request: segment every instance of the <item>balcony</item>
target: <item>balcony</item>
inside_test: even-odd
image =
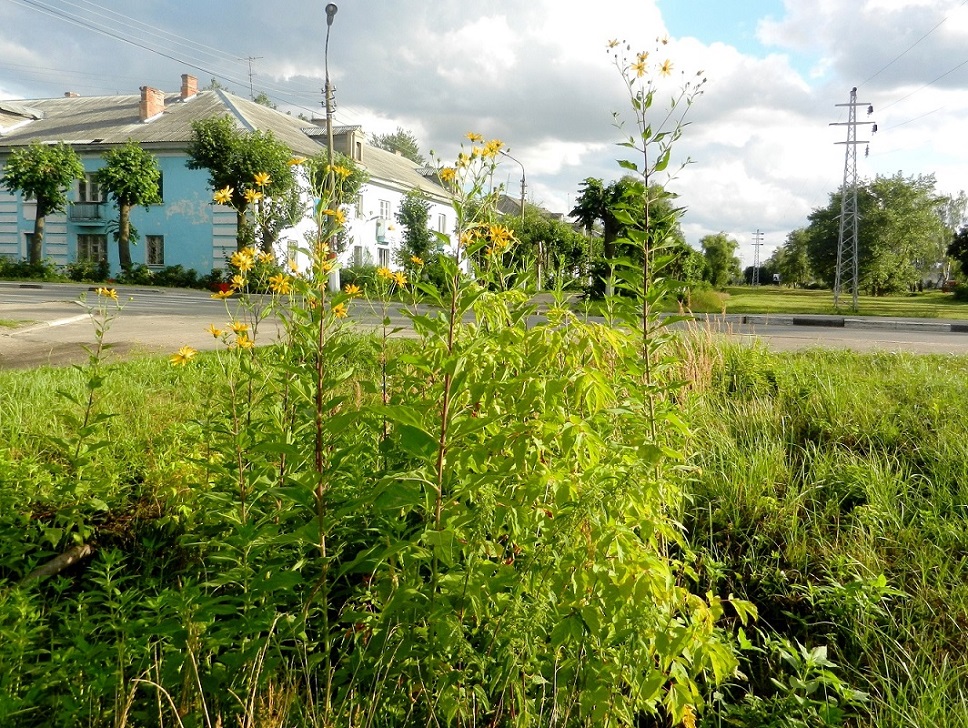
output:
[[[69,208],[69,218],[70,222],[81,224],[102,224],[108,221],[105,212],[106,203],[100,202],[73,202]]]

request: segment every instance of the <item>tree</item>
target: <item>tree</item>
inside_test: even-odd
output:
[[[395,132],[387,134],[372,134],[370,142],[372,146],[392,152],[398,152],[406,158],[422,166],[427,163],[420,151],[418,142],[413,133],[398,126]]]
[[[616,256],[616,242],[624,233],[625,227],[615,215],[618,205],[625,196],[634,181],[626,177],[605,185],[603,180],[589,177],[582,182],[575,206],[569,213],[589,235],[598,223],[601,223],[603,247],[603,254],[606,260],[614,260]]]
[[[714,287],[721,288],[741,275],[740,260],[735,256],[739,243],[721,232],[717,234],[704,236],[700,241],[707,265],[705,275],[708,282]]]
[[[264,204],[258,244],[263,251],[269,253],[275,240],[273,233],[289,221],[283,219],[291,207],[289,203],[274,205],[273,201],[279,202],[293,194],[296,186],[295,176],[290,162],[292,154],[288,147],[273,136],[271,132],[240,130],[228,115],[196,121],[192,125],[192,138],[188,147],[189,160],[186,165],[191,169],[206,169],[209,173],[209,182],[214,190],[227,190],[237,215],[237,245],[240,250],[248,245],[256,243],[254,230],[246,215],[249,205],[261,198],[269,198]],[[256,174],[268,176],[269,183],[258,186],[255,181]]]
[[[252,100],[256,103],[272,109],[277,109],[277,106],[264,91],[260,91]]]
[[[795,287],[804,286],[811,282],[813,278],[808,251],[809,241],[809,236],[806,229],[800,228],[789,233],[785,242],[770,257],[763,267],[780,275],[781,282]]]
[[[397,222],[403,226],[402,239],[402,244],[396,254],[398,263],[403,267],[410,267],[412,258],[417,256],[427,264],[436,252],[435,237],[428,225],[430,205],[423,193],[417,189],[412,189],[405,195],[395,216]]]
[[[7,161],[1,182],[9,193],[21,192],[25,198],[34,198],[37,204],[34,231],[28,251],[28,262],[34,266],[42,261],[45,220],[48,215],[63,211],[67,204],[67,192],[75,180],[84,175],[84,169],[79,157],[71,147],[62,142],[52,145],[33,143],[26,148],[14,151]]]
[[[540,282],[543,289],[550,279],[552,286],[559,284],[565,285],[576,279],[583,279],[588,275],[589,253],[589,243],[587,237],[576,231],[573,226],[561,220],[550,217],[535,206],[526,204],[524,218],[517,215],[507,217],[506,221],[518,242],[509,251],[510,258],[516,260],[519,269],[535,267],[532,261],[540,254],[542,277],[546,279]]]
[[[131,236],[130,211],[134,206],[143,206],[147,209],[148,205],[161,202],[159,187],[161,174],[154,156],[142,148],[137,142],[130,141],[108,152],[104,158],[107,165],[96,172],[98,183],[115,201],[119,211],[117,238],[120,265],[123,270],[129,270],[131,266],[130,240]]]
[[[858,186],[858,207],[860,219],[858,239],[859,288],[868,290],[872,296],[905,291],[917,285],[942,262],[949,236],[942,217],[945,198],[936,194],[933,174],[906,178],[900,172],[890,177],[879,176]],[[831,193],[828,207],[815,209],[809,217],[810,223],[808,227],[810,263],[817,276],[832,286],[835,279],[842,193]]]
[[[959,264],[961,269],[962,275],[968,273],[968,225],[964,225],[958,232],[954,234],[946,252],[948,256],[955,259]]]

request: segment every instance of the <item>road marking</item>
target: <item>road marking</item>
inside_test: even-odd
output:
[[[27,327],[6,332],[2,335],[10,336],[14,336],[42,329],[68,325],[89,319],[91,315],[86,313],[74,316],[36,324]]]

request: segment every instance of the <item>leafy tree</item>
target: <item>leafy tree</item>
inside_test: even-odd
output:
[[[808,250],[809,244],[809,236],[806,229],[800,228],[789,233],[785,242],[770,257],[763,267],[779,274],[781,282],[795,287],[804,286],[811,282],[813,278]]]
[[[707,265],[705,275],[708,282],[715,287],[721,288],[741,275],[740,260],[735,256],[739,243],[721,232],[717,234],[704,236],[700,241]]]
[[[35,198],[37,205],[34,231],[28,253],[28,259],[31,265],[39,264],[43,256],[43,245],[46,216],[63,211],[67,204],[67,192],[75,180],[83,176],[84,169],[79,157],[71,147],[62,142],[54,145],[34,143],[25,148],[14,151],[8,159],[0,182],[11,193],[22,192],[25,198]]]
[[[254,102],[272,109],[277,109],[277,106],[263,90],[253,98]]]
[[[285,217],[292,204],[269,205],[273,200],[282,201],[294,194],[296,184],[293,168],[289,163],[292,153],[286,145],[279,141],[269,132],[240,130],[228,115],[196,121],[192,125],[192,138],[188,147],[189,160],[186,165],[191,169],[206,169],[209,173],[209,182],[214,190],[229,190],[231,203],[237,214],[237,245],[240,250],[254,242],[255,233],[245,214],[259,193],[270,199],[264,212],[259,244],[263,251],[270,252],[275,241],[272,231],[279,229],[288,222]],[[269,182],[261,187],[255,184],[256,174],[268,175]]]
[[[550,217],[538,208],[526,204],[524,219],[517,215],[505,219],[519,243],[509,250],[509,260],[516,262],[521,270],[535,267],[525,259],[540,256],[542,275],[546,280],[540,281],[543,288],[550,278],[553,285],[560,283],[566,286],[569,282],[587,277],[589,260],[589,240],[571,225],[561,220]]]
[[[955,259],[959,263],[963,275],[968,271],[968,225],[964,225],[958,232],[954,234],[946,252],[948,256]]]
[[[627,177],[605,185],[603,180],[589,177],[582,182],[575,206],[570,213],[589,235],[600,222],[602,234],[603,253],[606,260],[615,260],[617,251],[616,242],[624,233],[626,227],[616,216],[619,204],[626,196],[635,181]]]
[[[858,240],[859,286],[874,295],[902,292],[915,286],[942,261],[949,237],[941,215],[945,199],[936,193],[934,175],[906,177],[898,173],[890,177],[880,176],[871,181],[864,181],[858,188],[858,212],[860,219]],[[829,284],[833,284],[835,277],[842,193],[831,193],[828,207],[815,209],[809,217],[810,223],[808,227],[810,263],[817,275]]]
[[[395,216],[397,222],[403,226],[402,239],[402,244],[396,253],[397,261],[403,268],[410,266],[412,257],[417,257],[427,263],[436,252],[435,237],[428,224],[430,205],[425,196],[419,189],[413,189],[406,194]]]
[[[154,156],[142,148],[137,142],[129,141],[127,143],[108,152],[105,156],[106,166],[97,172],[98,183],[115,201],[119,211],[117,238],[120,264],[123,270],[129,270],[132,266],[130,248],[131,233],[130,212],[133,206],[144,206],[146,210],[150,204],[161,202],[159,191],[159,182],[161,174]]]
[[[413,133],[398,126],[395,132],[387,134],[372,134],[370,142],[372,146],[392,152],[398,152],[406,158],[420,165],[426,164],[426,160],[420,151],[418,142]]]

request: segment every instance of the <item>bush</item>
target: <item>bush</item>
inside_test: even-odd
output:
[[[152,278],[153,284],[157,286],[191,288],[204,287],[204,284],[199,279],[198,273],[193,269],[185,269],[180,265],[166,267],[154,273]]]
[[[37,264],[31,264],[25,258],[18,261],[0,255],[0,278],[20,280],[33,280],[52,281],[61,280],[62,276],[57,267],[51,260],[46,259]]]
[[[153,271],[145,265],[136,265],[126,271],[122,271],[117,278],[117,282],[124,284],[151,285],[155,285],[155,277]]]
[[[345,288],[348,284],[357,286],[362,290],[373,294],[376,290],[376,272],[377,268],[374,264],[365,263],[360,265],[352,265],[339,269],[340,283],[341,288]]]

